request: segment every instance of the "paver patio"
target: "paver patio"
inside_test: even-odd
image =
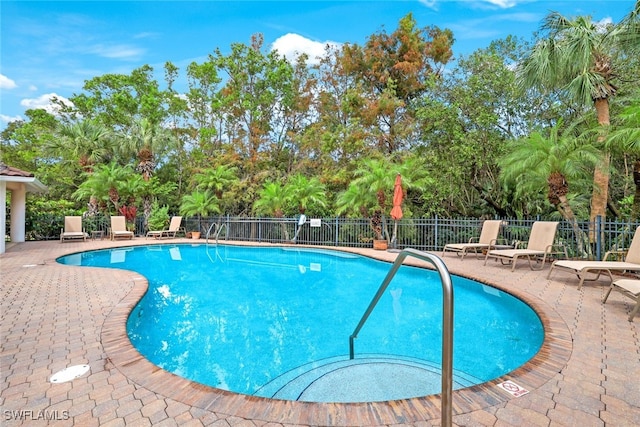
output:
[[[440,425],[438,397],[371,404],[329,404],[277,401],[224,392],[181,379],[150,364],[131,347],[123,331],[127,314],[146,289],[146,280],[136,273],[121,270],[66,266],[54,262],[58,256],[84,250],[154,243],[139,237],[131,242],[94,241],[65,243],[53,242],[32,242],[10,245],[0,257],[2,296],[0,319],[0,399],[2,425],[119,426],[290,426],[313,425],[400,425],[433,426]],[[559,272],[546,279],[546,271],[531,271],[524,263],[513,272],[506,266],[469,257],[462,261],[453,254],[443,257],[451,273],[459,274],[512,291],[534,306],[539,312],[550,336],[540,355],[509,377],[530,392],[515,399],[492,383],[453,393],[454,424],[460,426],[640,426],[640,321],[630,322],[626,319],[633,304],[618,293],[612,293],[606,305],[600,302],[606,291],[606,280],[587,285],[577,291],[577,277]],[[50,376],[68,366],[89,364],[89,373],[71,381],[57,384],[49,383]],[[393,261],[395,253],[359,249],[365,255]],[[170,243],[192,243],[177,238]]]

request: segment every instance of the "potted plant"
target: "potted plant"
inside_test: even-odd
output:
[[[346,190],[339,195],[337,201],[338,213],[346,212],[368,218],[370,228],[373,232],[373,238],[368,240],[373,242],[373,249],[384,250],[388,248],[388,242],[385,238],[386,224],[383,215],[386,209],[387,192],[392,191],[395,175],[389,164],[382,159],[370,159],[364,161],[361,167],[355,171],[355,177]]]
[[[423,160],[418,157],[408,157],[396,164],[384,158],[376,158],[366,159],[361,162],[359,168],[354,171],[354,177],[345,191],[339,194],[337,200],[338,213],[345,213],[362,216],[369,219],[370,227],[373,232],[373,245],[374,249],[386,250],[388,246],[388,240],[384,237],[389,235],[385,218],[385,213],[391,214],[394,191],[398,175],[402,176],[407,189],[411,188],[415,191],[424,192],[431,180],[421,165]]]
[[[373,241],[373,249],[380,250],[387,250],[388,246],[388,241],[384,238],[383,231],[383,223],[382,214],[380,210],[376,210],[373,214],[370,219],[370,225],[374,233],[375,237]]]
[[[180,209],[180,213],[185,216],[198,216],[198,230],[188,231],[187,236],[191,236],[192,239],[199,239],[201,234],[202,226],[202,217],[205,217],[212,213],[220,213],[216,196],[207,191],[194,190],[196,191],[183,197]]]

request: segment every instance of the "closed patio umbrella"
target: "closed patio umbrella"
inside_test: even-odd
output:
[[[400,174],[397,174],[394,185],[393,206],[390,215],[394,221],[394,228],[393,235],[391,241],[393,249],[396,247],[397,237],[397,228],[398,222],[403,216],[403,214],[401,206],[403,199],[402,179]]]

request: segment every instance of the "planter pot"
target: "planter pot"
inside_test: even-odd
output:
[[[373,240],[373,249],[376,250],[387,250],[388,246],[388,244],[387,240]]]
[[[192,231],[191,234],[191,238],[194,239],[200,239],[201,232],[197,231],[196,233],[196,231]]]

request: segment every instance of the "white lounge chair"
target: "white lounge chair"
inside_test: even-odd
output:
[[[126,225],[126,220],[124,216],[111,216],[111,240],[114,240],[118,238],[127,238],[132,239],[134,236],[134,232],[127,230]]]
[[[502,224],[502,220],[487,220],[483,222],[481,232],[479,237],[471,237],[467,243],[450,243],[445,245],[442,252],[443,257],[447,251],[454,252],[463,259],[468,252],[474,252],[476,255],[480,252],[485,249],[495,248],[497,244],[500,228]]]
[[[83,229],[82,220],[82,216],[65,216],[64,223],[64,227],[61,231],[60,238],[61,243],[67,240],[72,240],[81,239],[86,242],[87,234]]]
[[[610,286],[603,300],[605,304],[612,290],[616,290],[620,292],[635,301],[636,303],[630,314],[628,318],[629,321],[633,321],[634,316],[640,311],[640,280],[628,279],[620,279],[613,282]]]
[[[489,258],[494,258],[504,264],[511,264],[513,272],[518,259],[522,257],[528,259],[529,265],[532,270],[541,270],[545,266],[546,257],[553,252],[555,236],[559,222],[536,221],[533,224],[526,248],[518,248],[516,244],[516,249],[498,249],[488,250],[485,259],[484,266]],[[532,262],[534,259],[536,262],[542,258],[540,268],[535,268]]]
[[[640,272],[640,227],[638,227],[635,232],[633,239],[628,249],[610,251],[605,254],[603,261],[583,260],[558,260],[553,263],[547,277],[550,278],[552,272],[557,269],[568,271],[577,275],[580,280],[577,288],[580,289],[585,281],[595,281],[604,273],[608,275],[612,283],[613,279],[612,271],[625,272],[625,271],[634,272]],[[624,261],[608,261],[609,256],[618,253],[626,254]],[[596,274],[595,277],[588,279],[586,278],[589,273]]]
[[[162,238],[175,238],[177,233],[180,228],[182,220],[182,216],[173,216],[170,223],[168,230],[147,231],[146,238],[153,237],[157,239]]]

